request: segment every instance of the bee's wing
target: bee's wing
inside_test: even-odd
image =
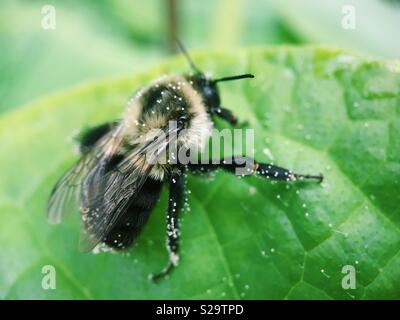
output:
[[[101,164],[95,167],[88,175],[83,184],[82,191],[82,213],[81,217],[82,227],[80,243],[80,251],[90,251],[98,244],[103,241],[105,236],[111,231],[122,215],[133,201],[148,177],[153,165],[160,157],[172,142],[172,139],[163,139],[153,140],[136,148],[127,154],[122,161],[109,171],[105,173],[104,168]],[[152,158],[150,164],[148,160],[150,154]]]
[[[145,167],[134,161],[130,163],[125,160],[123,166],[104,175],[100,172],[95,172],[102,169],[95,169],[84,183],[82,199],[81,224],[82,223],[80,243],[80,250],[84,252],[92,250],[98,243],[100,243],[117,222],[119,217],[127,210],[130,204],[140,190],[147,178],[151,169],[150,166]]]
[[[90,169],[93,165],[88,157],[84,157],[71,169],[67,172],[62,177],[57,183],[53,190],[47,205],[47,219],[50,224],[57,224],[62,222],[69,213],[78,212],[82,181]]]
[[[80,204],[83,183],[89,172],[91,172],[105,156],[106,152],[113,153],[120,145],[120,139],[117,134],[108,134],[101,139],[93,150],[93,151],[83,156],[75,166],[65,173],[57,183],[53,189],[47,204],[47,219],[50,224],[56,224],[61,223],[70,213],[78,212]],[[119,128],[114,131],[118,133]]]

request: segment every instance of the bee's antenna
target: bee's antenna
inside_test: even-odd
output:
[[[194,64],[190,56],[187,51],[183,45],[180,41],[180,40],[176,38],[176,42],[180,50],[183,54],[187,60],[191,68],[198,73],[202,73],[198,67]]]
[[[247,78],[254,78],[254,75],[252,74],[244,74],[242,75],[232,76],[220,78],[219,79],[215,79],[212,81],[214,84],[218,82],[227,81],[242,79]]]

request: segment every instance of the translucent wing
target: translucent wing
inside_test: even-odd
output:
[[[86,157],[84,157],[58,181],[53,190],[47,205],[47,219],[50,224],[57,224],[62,222],[67,215],[75,211],[76,212],[79,207],[79,201],[81,189],[81,186],[83,179],[92,166],[90,159]]]
[[[90,251],[99,243],[103,241],[105,236],[110,232],[120,217],[127,209],[143,185],[156,162],[171,143],[175,143],[177,127],[166,133],[162,132],[163,138],[159,139],[160,135],[145,137],[144,141],[131,151],[121,155],[125,127],[119,126],[101,139],[94,149],[86,155],[68,172],[57,183],[50,197],[48,204],[48,222],[53,223],[60,223],[67,215],[80,209],[82,227],[80,245],[81,251]]]
[[[111,153],[115,153],[121,143],[121,139],[118,135],[120,128],[116,128],[114,131],[100,139],[96,147],[89,153],[85,155],[79,160],[77,164],[64,174],[54,187],[49,199],[47,206],[47,219],[50,224],[56,224],[60,223],[70,214],[79,210],[83,183],[89,173],[97,166],[99,162],[103,161],[107,158],[106,154]]]
[[[100,243],[117,222],[119,217],[128,209],[129,205],[141,188],[148,176],[151,169],[150,165],[146,167],[139,164],[138,161],[128,162],[125,160],[118,168],[113,170],[109,173],[104,173],[100,167],[93,170],[84,183],[81,208],[81,218],[82,226],[80,244],[79,246],[81,251],[90,251],[99,243]]]
[[[82,202],[81,206],[82,214],[82,228],[80,246],[80,251],[90,251],[98,244],[104,241],[105,236],[110,232],[135,198],[138,193],[151,172],[153,165],[165,151],[170,144],[174,142],[172,136],[167,139],[153,139],[147,143],[141,145],[130,152],[118,163],[109,172],[104,165],[96,166],[88,175],[83,184]],[[153,158],[149,164],[149,156]]]

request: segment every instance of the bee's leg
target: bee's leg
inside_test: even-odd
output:
[[[111,123],[106,123],[82,129],[74,139],[77,141],[79,148],[79,153],[84,154],[90,152],[93,147],[103,136],[109,132],[116,126],[116,122],[109,122]]]
[[[237,125],[238,121],[237,117],[228,109],[221,107],[216,107],[211,110],[212,113],[225,120],[232,125]]]
[[[179,213],[182,207],[183,196],[184,186],[184,180],[183,169],[179,169],[176,167],[172,172],[169,178],[169,198],[167,216],[167,247],[169,254],[169,259],[168,263],[164,269],[159,273],[150,275],[150,280],[156,281],[164,277],[170,273],[174,267],[178,266],[179,258],[178,252],[179,250],[179,238],[180,234],[179,225]]]
[[[250,175],[255,174],[262,177],[273,180],[290,181],[309,179],[310,180],[317,180],[318,182],[322,182],[323,178],[322,174],[316,175],[294,173],[290,170],[270,164],[264,163],[260,163],[249,157],[239,157],[237,156],[224,159],[225,160],[214,160],[209,164],[192,164],[188,167],[195,172],[209,172],[220,168],[232,173],[239,175]]]

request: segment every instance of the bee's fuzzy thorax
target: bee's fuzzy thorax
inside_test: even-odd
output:
[[[179,146],[200,151],[204,148],[211,133],[213,126],[207,107],[200,93],[196,90],[191,81],[182,76],[163,76],[136,92],[129,101],[121,123],[124,132],[126,143],[133,146],[143,143],[143,138],[154,129],[158,129],[165,130],[171,121],[176,121],[183,115],[187,116],[189,120],[184,130],[179,133],[177,142]],[[153,177],[159,179],[163,178],[168,166],[157,165],[152,169]]]

